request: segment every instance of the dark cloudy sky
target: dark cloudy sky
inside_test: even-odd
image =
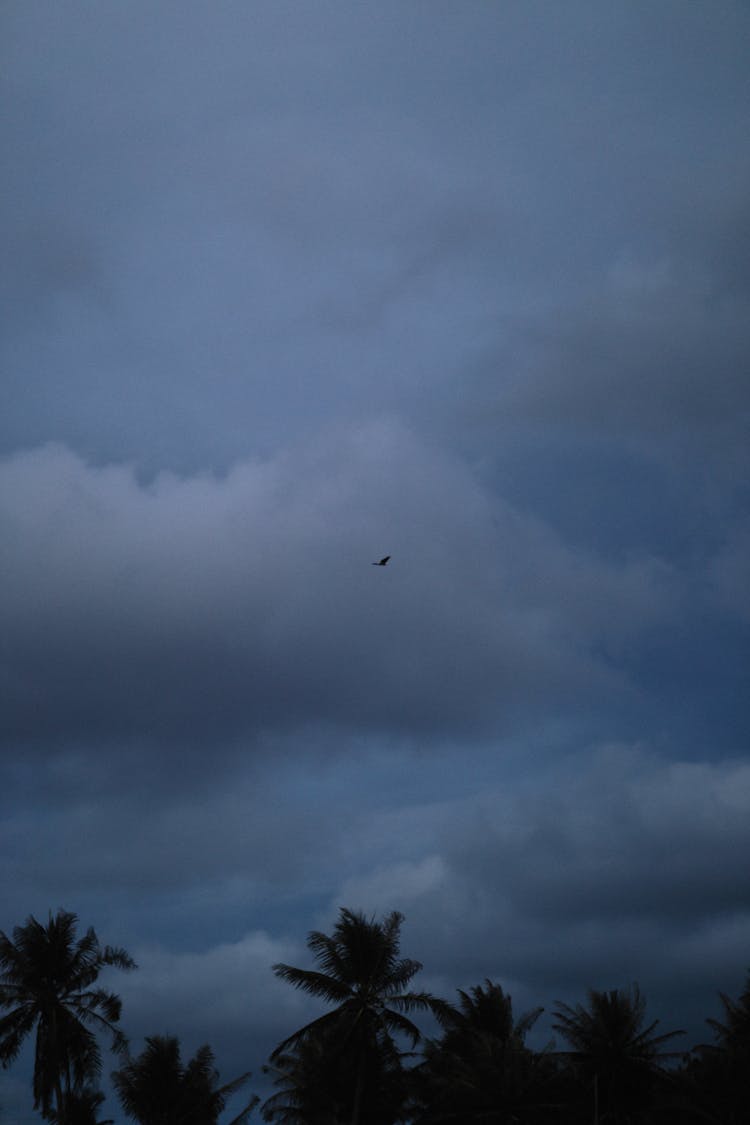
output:
[[[273,961],[307,964],[306,932],[331,926],[339,907],[404,911],[403,952],[424,962],[420,984],[446,996],[491,976],[510,990],[517,1008],[583,999],[586,987],[642,986],[654,1015],[699,1041],[720,989],[738,993],[750,962],[750,762],[748,755],[750,392],[750,6],[737,0],[558,0],[322,2],[8,0],[2,7],[2,409],[0,413],[2,737],[0,929],[63,906],[134,955],[140,971],[114,979],[135,1049],[145,1034],[173,1032],[189,1051],[208,1039],[225,1077],[261,1064],[274,1044],[318,1009],[271,975]],[[1,1077],[0,1104],[20,1123],[31,1100],[22,1066]]]

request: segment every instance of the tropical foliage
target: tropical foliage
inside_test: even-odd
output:
[[[332,1027],[307,1035],[282,1054],[275,1054],[273,1063],[264,1069],[271,1076],[278,1091],[263,1104],[263,1116],[266,1121],[290,1125],[335,1125],[353,1120],[361,1064],[357,1042],[341,1037],[338,1028]],[[360,1125],[382,1125],[403,1120],[407,1098],[408,1071],[402,1066],[402,1056],[388,1037],[368,1043],[363,1091],[357,1102]]]
[[[347,1059],[354,1081],[350,1097],[350,1119],[353,1125],[362,1125],[364,1105],[371,1107],[381,1086],[380,1077],[393,1068],[399,1051],[393,1035],[403,1037],[414,1047],[421,1037],[420,1031],[407,1014],[417,1011],[440,1011],[442,1003],[427,993],[406,991],[409,983],[422,967],[419,962],[400,957],[400,930],[403,919],[399,912],[391,912],[380,922],[343,907],[331,936],[315,930],[309,934],[307,943],[319,966],[317,970],[303,969],[277,963],[273,969],[277,976],[333,1005],[333,1009],[285,1039],[274,1051],[271,1060],[277,1060],[289,1049],[313,1037],[325,1036],[328,1050],[341,1066]]]
[[[112,1080],[125,1113],[141,1125],[215,1125],[229,1098],[246,1084],[251,1076],[249,1072],[222,1086],[218,1086],[218,1076],[211,1047],[203,1045],[186,1064],[182,1063],[178,1038],[169,1036],[154,1036],[146,1038],[146,1047],[138,1057],[129,1060],[123,1068],[113,1073]],[[255,1096],[234,1120],[231,1125],[242,1125],[248,1118],[258,1100]]]
[[[592,1098],[596,1113],[601,1119],[622,1125],[638,1120],[638,1116],[651,1104],[663,1073],[661,1064],[667,1059],[662,1049],[665,1044],[683,1032],[677,1031],[654,1035],[659,1020],[646,1024],[646,1002],[635,984],[631,990],[588,991],[589,1006],[558,1004],[553,1026],[571,1046],[567,1058],[580,1085],[579,1095],[583,1104],[587,1103],[589,1089],[593,1091]]]
[[[724,993],[719,994],[724,1013],[724,1020],[712,1018],[706,1020],[714,1035],[714,1043],[697,1047],[687,1062],[682,1074],[683,1081],[684,1107],[704,1121],[724,1125],[745,1125],[750,1117],[750,971],[743,990],[736,1002]]]
[[[54,1125],[114,1125],[112,1118],[101,1119],[99,1115],[100,1108],[105,1100],[105,1095],[94,1087],[86,1086],[77,1091],[72,1091],[64,1095],[63,1116],[59,1119],[57,1111],[53,1111],[50,1118]]]
[[[647,1017],[646,1002],[638,988],[589,991],[585,1004],[556,1004],[552,1025],[560,1039],[540,1050],[526,1042],[542,1008],[515,1017],[510,996],[493,979],[459,992],[455,1004],[410,987],[422,964],[400,955],[402,915],[394,911],[380,920],[343,908],[330,935],[315,930],[307,937],[315,968],[273,965],[274,974],[328,1005],[328,1010],[281,1040],[263,1070],[274,1089],[260,1108],[264,1121],[277,1125],[627,1125],[746,1125],[750,1118],[750,972],[737,1000],[720,992],[721,1013],[707,1020],[713,1041],[680,1053],[667,1049],[679,1031],[658,1032],[658,1021]],[[10,1067],[27,1039],[35,1038],[32,1096],[35,1108],[53,1125],[113,1125],[96,1082],[103,1066],[98,1036],[126,1057],[111,1079],[123,1110],[138,1125],[238,1125],[245,1125],[260,1099],[254,1094],[239,1112],[229,1109],[230,1100],[249,1082],[250,1072],[221,1085],[212,1049],[206,1044],[184,1063],[177,1036],[149,1036],[140,1055],[130,1056],[120,1024],[121,999],[96,983],[104,968],[133,969],[135,964],[124,950],[100,944],[93,928],[78,938],[76,915],[60,909],[44,926],[31,916],[9,936],[0,932],[0,1060]],[[438,1031],[426,1039],[412,1017],[424,1015]]]
[[[11,1010],[0,1019],[0,1059],[5,1066],[16,1058],[25,1039],[36,1031],[33,1083],[34,1106],[47,1118],[55,1118],[60,1125],[68,1125],[68,1110],[74,1096],[101,1073],[102,1060],[95,1032],[104,1033],[113,1051],[124,1051],[127,1041],[118,1026],[122,1004],[116,994],[95,986],[102,969],[112,966],[127,970],[136,966],[125,950],[101,945],[92,927],[81,939],[76,940],[77,915],[61,910],[44,925],[31,916],[24,925],[15,928],[11,939],[0,931],[0,1007]]]
[[[442,1038],[426,1043],[424,1063],[414,1071],[415,1119],[421,1125],[480,1122],[513,1123],[542,1121],[542,1114],[552,1093],[555,1071],[551,1058],[544,1053],[533,1053],[525,1044],[525,1037],[543,1010],[539,1007],[514,1021],[511,998],[499,984],[488,980],[469,991],[459,990],[458,1006],[446,1005],[438,1017],[443,1030]]]

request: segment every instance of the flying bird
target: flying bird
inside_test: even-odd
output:
[[[388,555],[384,557],[379,561],[371,564],[377,566],[385,567],[392,556]]]

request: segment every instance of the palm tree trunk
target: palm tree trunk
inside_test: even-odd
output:
[[[54,1084],[58,1125],[65,1125],[66,1113],[66,1101],[62,1086],[61,1071],[59,1052],[58,1025],[56,1010],[53,1006],[50,1015],[50,1021],[52,1032],[52,1059],[54,1070]]]
[[[364,1050],[361,1050],[359,1056],[355,1086],[351,1125],[359,1125],[361,1113],[361,1105],[364,1086],[365,1057]]]
[[[598,1074],[595,1074],[594,1079],[594,1125],[599,1125],[599,1097],[598,1078]]]
[[[67,1101],[62,1089],[62,1086],[59,1075],[55,1078],[55,1089],[57,1108],[57,1125],[66,1125],[67,1109]]]

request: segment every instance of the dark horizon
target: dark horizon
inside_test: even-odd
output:
[[[450,1071],[451,1056],[442,1057],[440,1051],[448,1048],[452,1037],[466,1035],[464,1020],[474,1012],[478,1034],[505,1035],[496,1004],[491,1023],[488,1002],[493,993],[521,1037],[511,1051],[522,1050],[527,1062],[502,1062],[494,1079],[482,1063],[476,1075],[489,1083],[485,1095],[492,1100],[498,1083],[508,1082],[506,1066],[537,1068],[535,1081],[542,1093],[542,1102],[557,1105],[549,1121],[577,1121],[578,1103],[589,1098],[589,1079],[579,1077],[575,1052],[582,1046],[575,1035],[584,1033],[589,1019],[598,1011],[601,1019],[618,1010],[641,1012],[631,1034],[634,1051],[641,1037],[645,1058],[651,1059],[654,1067],[654,1080],[638,1094],[641,1107],[660,1107],[667,1120],[681,1120],[679,1113],[715,1103],[721,1086],[732,1105],[743,1103],[743,1062],[736,1062],[732,1072],[718,1060],[733,1041],[740,1060],[747,1055],[747,1008],[750,995],[750,968],[736,992],[717,994],[717,1010],[704,1018],[705,1032],[697,1041],[688,1042],[687,1032],[657,1012],[636,981],[606,989],[587,988],[585,994],[570,1002],[560,1001],[522,1011],[502,983],[486,977],[447,996],[426,993],[441,1010],[429,1011],[421,1000],[410,1014],[414,1034],[422,1037],[414,1043],[402,1033],[393,1032],[394,1044],[402,1054],[400,1065],[406,1073],[424,1068],[438,1050],[435,1077],[439,1085],[432,1096],[429,1086],[422,1093],[438,1098],[463,1097],[461,1084],[451,1093]],[[258,1120],[279,1092],[278,1078],[299,1050],[309,1043],[306,1026],[317,1029],[321,1015],[333,1021],[338,1010],[338,984],[326,1001],[320,996],[321,971],[333,982],[344,979],[326,959],[327,953],[320,945],[321,933],[315,930],[307,935],[308,951],[300,968],[277,963],[268,970],[285,983],[316,996],[297,1010],[298,1027],[287,1027],[254,1069],[231,1075],[216,1070],[211,1081],[215,1088],[237,1082],[237,1092],[228,1093],[223,1113],[232,1118],[246,1105]],[[213,1045],[203,1039],[188,1051],[175,1028],[156,1027],[139,1042],[127,1040],[118,1047],[101,1026],[94,1031],[105,1060],[98,1078],[92,1073],[88,1085],[99,1090],[103,1102],[97,1115],[115,1113],[114,1122],[134,1119],[124,1112],[123,1084],[131,1083],[132,1097],[139,1096],[137,1083],[147,1078],[152,1083],[157,1072],[145,1069],[154,1065],[145,1061],[151,1052],[173,1048],[183,1065],[207,1052],[209,1073],[218,1063]],[[28,918],[2,937],[0,955],[7,982],[32,982],[34,965],[26,961],[23,976],[13,975],[13,961],[6,956],[7,943],[24,954],[33,949],[26,936],[31,928],[51,931],[53,926],[69,925],[71,946],[83,939],[90,927],[73,913],[61,910],[49,913],[47,919]],[[366,912],[341,908],[331,934],[322,938],[330,944],[344,940],[348,929],[354,934],[357,927],[382,932],[390,920],[395,920],[396,956],[414,953],[401,946],[400,934],[406,920],[399,912],[387,912],[380,918]],[[104,988],[104,992],[117,998],[123,970],[138,974],[139,967],[124,948],[103,943],[96,937],[102,964],[97,981],[91,980],[88,987]],[[38,1026],[36,1022],[18,1056],[8,1057],[0,1074],[12,1076],[13,1103],[20,1106],[22,1082],[26,1078],[29,1106],[32,1098],[30,1078]],[[394,964],[391,971],[399,974],[401,965],[410,965],[399,991],[418,999],[425,994],[420,980],[425,966],[408,956]],[[114,1034],[127,1036],[127,1013],[119,1008],[110,1015]],[[42,1008],[46,1005],[50,980],[46,961],[38,981]],[[623,1091],[608,1095],[620,1111],[620,1100],[637,1076],[623,1073]],[[336,1022],[313,1032],[312,1039],[333,1034],[335,1055]],[[0,1014],[7,1015],[19,1005],[14,996]],[[77,988],[63,987],[58,994],[64,997],[76,996]],[[422,1122],[417,1102],[408,1119]],[[618,1016],[607,1034],[621,1034]],[[486,1039],[479,1039],[480,1059],[485,1055]],[[470,1038],[463,1045],[469,1059],[473,1050]],[[628,1066],[628,1052],[622,1053],[623,1066]],[[730,1073],[736,1090],[731,1094]],[[729,1108],[726,1122],[734,1121]],[[0,1055],[5,1044],[0,1034]],[[447,1002],[450,1020],[444,1015]],[[194,1101],[196,1093],[185,1095]],[[327,1081],[334,1082],[333,1071]],[[247,1030],[252,1034],[249,1018]]]

